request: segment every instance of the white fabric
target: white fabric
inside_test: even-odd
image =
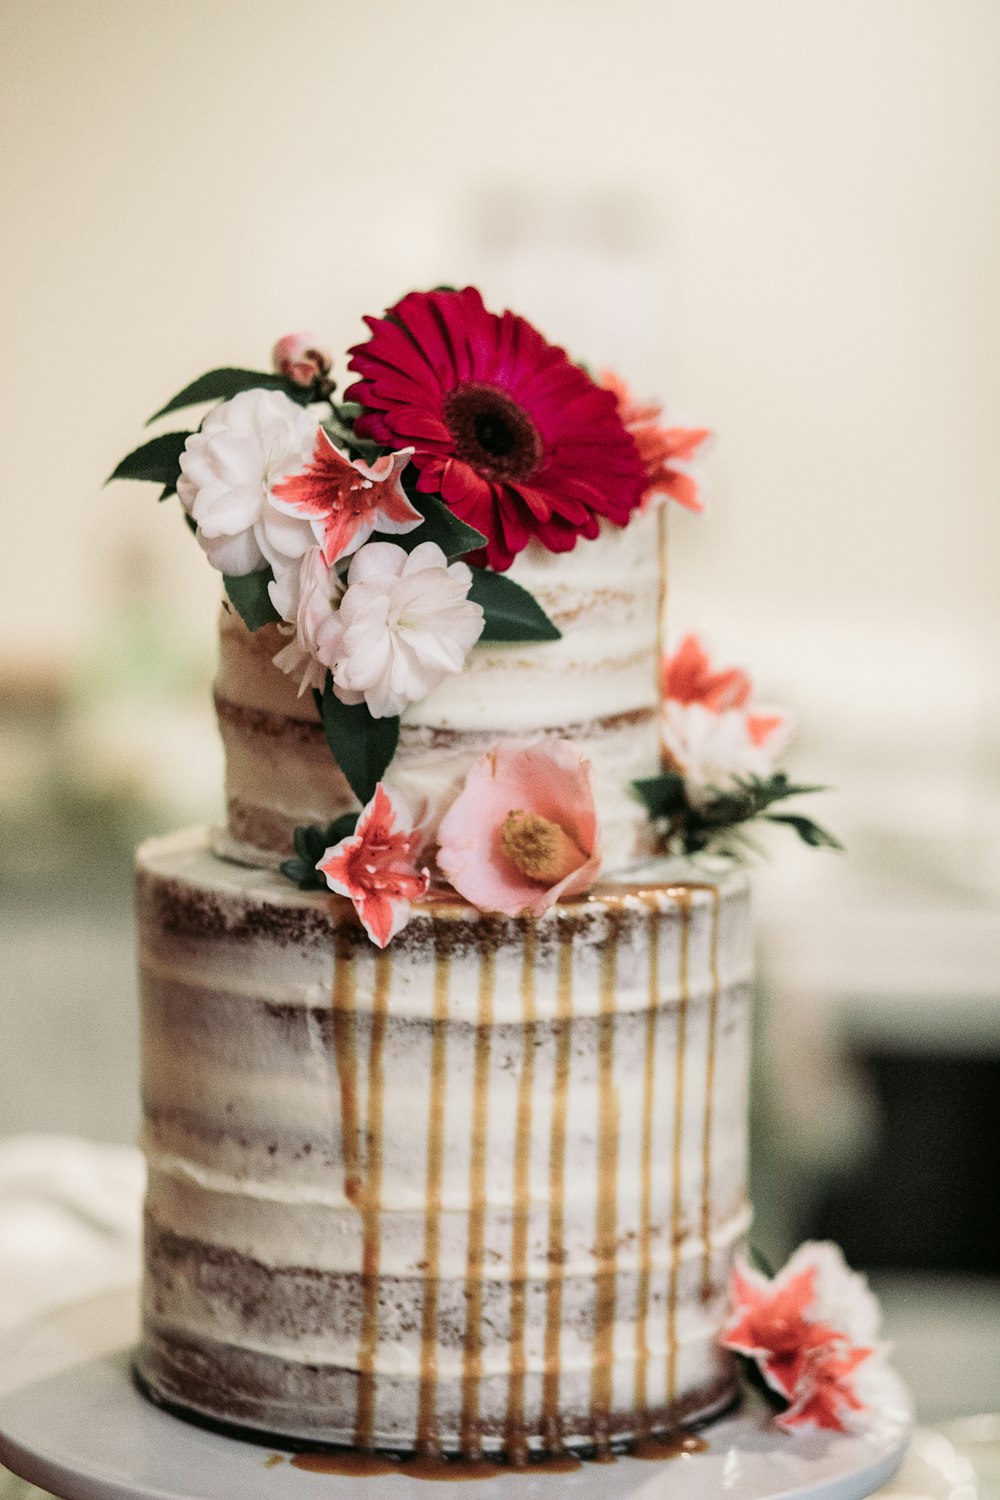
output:
[[[142,1193],[145,1173],[141,1154],[136,1148],[101,1144],[60,1135],[24,1135],[0,1140],[0,1330],[62,1303],[73,1301],[138,1279]]]

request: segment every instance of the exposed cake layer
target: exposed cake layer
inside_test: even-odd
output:
[[[203,835],[186,833],[146,845],[138,857],[146,1151],[150,1168],[141,1375],[160,1397],[219,1419],[308,1439],[405,1449],[555,1448],[645,1431],[720,1408],[734,1388],[715,1341],[733,1249],[744,1233],[750,943],[745,880],[677,884],[677,868],[642,886],[600,886],[589,898],[558,906],[538,921],[486,917],[457,901],[425,903],[384,953],[371,947],[345,901],[297,892],[271,874],[223,864],[208,853]]]
[[[607,525],[597,540],[580,542],[570,554],[552,554],[534,542],[517,558],[508,575],[532,593],[563,633],[558,642],[476,645],[463,670],[404,712],[399,748],[385,778],[416,808],[426,803],[433,813],[451,801],[473,761],[499,741],[550,736],[571,740],[590,761],[607,869],[623,868],[652,852],[646,811],[627,792],[631,779],[655,774],[659,764],[657,648],[661,572],[655,516],[639,516],[623,529]],[[271,626],[250,634],[232,609],[223,611],[216,700],[225,752],[228,828],[217,837],[217,852],[251,863],[273,864],[289,854],[296,825],[326,822],[357,805],[326,744],[311,695],[297,697],[297,682],[274,667],[271,660],[287,639]]]

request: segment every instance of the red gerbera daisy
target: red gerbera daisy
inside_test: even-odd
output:
[[[570,551],[579,536],[597,537],[601,517],[623,526],[642,498],[646,475],[638,447],[619,416],[615,394],[596,385],[559,347],[548,344],[526,320],[507,311],[498,316],[486,310],[478,291],[470,286],[462,290],[408,294],[381,319],[366,319],[373,337],[351,350],[350,367],[361,377],[345,394],[365,408],[356,425],[359,433],[389,447],[412,446],[420,492],[437,493],[458,516],[487,536],[484,562],[503,571],[534,535],[552,552]]]

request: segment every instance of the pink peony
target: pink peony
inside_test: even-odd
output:
[[[444,817],[438,831],[438,866],[455,890],[480,910],[539,917],[562,897],[581,894],[592,885],[600,866],[600,839],[590,779],[590,765],[568,741],[501,744],[481,758],[470,770],[463,789]]]
[[[313,334],[306,332],[287,334],[277,341],[272,351],[272,360],[275,371],[299,385],[309,387],[318,379],[328,377],[332,364],[332,356]]]
[[[413,819],[401,797],[380,782],[371,801],[363,808],[354,833],[327,850],[317,865],[332,891],[350,898],[370,939],[382,949],[409,921],[411,901],[427,893],[430,872],[417,868],[415,863],[423,838],[413,827]]]
[[[601,383],[615,395],[622,424],[635,440],[645,469],[646,485],[642,497],[642,509],[647,509],[657,497],[674,500],[685,508],[698,512],[705,509],[701,496],[702,478],[693,462],[712,434],[708,429],[661,425],[662,408],[659,403],[635,403],[625,382],[608,370],[601,375]]]
[[[403,491],[399,476],[412,455],[412,448],[381,456],[373,466],[358,460],[353,462],[337,449],[321,426],[317,428],[312,458],[303,469],[286,476],[272,488],[272,503],[287,514],[310,522],[328,565],[356,551],[376,530],[393,534],[407,533],[421,524],[423,519]]]
[[[768,1384],[789,1403],[775,1421],[786,1430],[810,1426],[845,1432],[870,1403],[857,1375],[859,1368],[877,1362],[882,1350],[877,1340],[879,1320],[878,1306],[862,1277],[850,1271],[836,1245],[821,1243],[802,1244],[779,1274],[770,1279],[741,1262],[734,1268],[730,1285],[731,1315],[720,1336],[722,1346],[754,1360]]]

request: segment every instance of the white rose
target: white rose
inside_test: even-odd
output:
[[[256,389],[241,393],[208,413],[200,431],[189,437],[180,459],[181,474],[177,488],[182,504],[198,525],[198,538],[214,568],[237,577],[271,565],[278,582],[289,569],[298,569],[299,560],[316,539],[308,520],[292,516],[272,505],[272,485],[304,465],[313,451],[317,425],[315,418],[282,392]]]
[[[409,553],[393,543],[374,542],[364,545],[353,557],[338,615],[343,633],[333,677],[335,693],[344,703],[366,702],[373,717],[389,717],[399,714],[407,703],[422,700],[445,676],[462,670],[466,657],[483,630],[483,609],[466,598],[473,578],[468,566],[458,561],[449,565],[440,546],[426,541]]]

